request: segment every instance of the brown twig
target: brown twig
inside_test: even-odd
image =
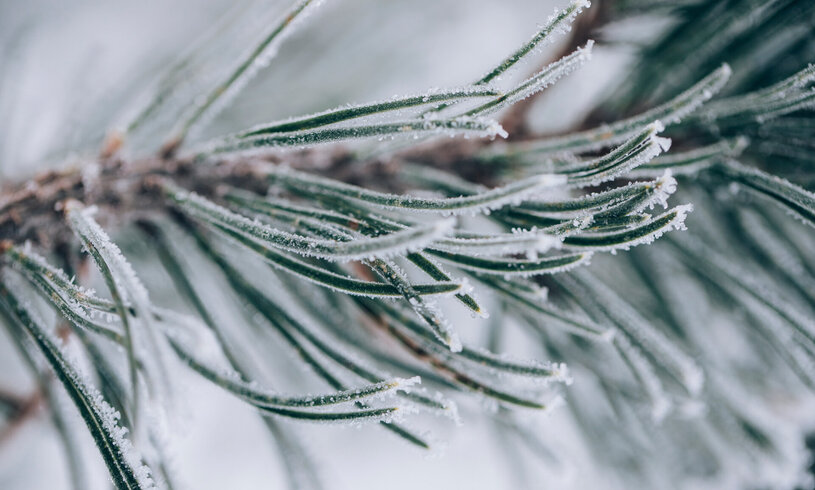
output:
[[[127,161],[114,157],[100,160],[84,167],[42,173],[27,181],[5,187],[0,193],[0,241],[19,243],[27,240],[50,250],[65,243],[73,243],[72,236],[62,216],[62,204],[71,198],[98,207],[103,225],[112,221],[127,222],[151,212],[166,210],[168,204],[157,190],[155,183],[162,178],[169,178],[182,187],[218,201],[217,189],[224,184],[264,194],[268,187],[264,170],[271,164],[283,163],[290,167],[313,172],[357,185],[372,186],[396,192],[402,191],[397,184],[400,164],[406,159],[451,171],[469,180],[490,185],[492,176],[488,168],[473,160],[473,155],[490,141],[456,139],[438,141],[410,150],[386,160],[357,161],[342,146],[336,145],[297,152],[268,153],[261,156],[227,158],[213,163],[171,158],[156,157],[133,161]]]
[[[21,428],[25,423],[36,415],[43,402],[43,396],[40,390],[35,389],[32,393],[24,397],[4,391],[0,393],[0,397],[4,402],[12,407],[12,414],[8,424],[3,427],[0,431],[0,446],[11,439]]]

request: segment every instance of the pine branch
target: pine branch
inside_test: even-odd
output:
[[[277,444],[293,488],[321,488],[301,436],[279,421],[373,425],[424,451],[436,445],[423,417],[436,414],[459,420],[454,397],[469,420],[482,412],[500,427],[507,447],[523,447],[552,464],[561,464],[559,444],[538,436],[527,419],[564,401],[572,421],[562,433],[585,446],[579,464],[615,486],[660,488],[693,484],[794,488],[803,465],[798,446],[807,424],[788,415],[811,402],[815,359],[812,227],[815,223],[813,89],[815,52],[806,37],[815,6],[789,0],[740,0],[704,2],[624,1],[589,9],[588,1],[575,0],[553,14],[534,35],[470,82],[337,107],[283,119],[253,113],[254,127],[226,127],[206,142],[194,139],[269,60],[298,23],[322,2],[299,0],[271,24],[272,13],[239,6],[176,62],[133,107],[122,132],[103,127],[108,136],[85,163],[2,184],[0,197],[0,319],[38,388],[33,401],[48,407],[76,488],[87,484],[78,441],[58,400],[61,386],[85,423],[116,488],[174,488],[177,480],[166,446],[180,382],[206,382],[255,411]],[[595,45],[590,35],[601,40],[600,58],[624,42],[634,51],[631,68],[579,128],[554,136],[528,133],[529,104],[555,83],[571,87]],[[573,24],[574,32],[558,55],[520,81],[501,81]],[[0,414],[13,425],[37,422],[16,399],[0,396]],[[637,33],[642,13],[666,21]],[[629,41],[633,33],[652,36],[639,47]],[[565,102],[586,96],[577,83]],[[257,14],[258,29],[242,23]],[[633,22],[621,34],[617,21]],[[216,64],[218,52],[233,58]],[[104,284],[101,294],[86,286]]]

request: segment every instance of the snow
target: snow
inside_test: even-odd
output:
[[[460,80],[464,65],[472,61],[481,63],[478,72],[488,65],[487,60],[495,58],[527,34],[531,14],[522,19],[509,19],[510,12],[503,4],[479,4],[477,8],[463,10],[455,4],[450,11],[476,24],[478,36],[469,36],[460,29],[444,28],[451,15],[443,15],[445,2],[396,2],[389,8],[398,9],[399,25],[372,22],[370,13],[380,8],[376,2],[369,2],[359,9],[359,2],[344,2],[341,8],[332,5],[340,2],[331,2],[331,14],[349,22],[336,22],[345,31],[354,28],[362,33],[337,36],[331,25],[308,31],[296,38],[297,44],[291,43],[292,51],[306,60],[305,65],[286,64],[286,50],[280,50],[281,68],[269,74],[273,83],[248,89],[248,101],[223,120],[234,123],[248,118],[247,125],[257,122],[246,115],[248,105],[255,106],[264,118],[286,116],[304,103],[315,111],[347,100],[369,100],[360,96],[373,89],[383,96],[391,93],[407,93],[428,86],[417,68],[428,68],[433,77],[448,77],[444,82]],[[501,488],[511,479],[511,472],[504,472],[495,461],[502,455],[488,438],[484,420],[476,416],[470,405],[462,404],[462,415],[467,429],[442,436],[451,441],[451,449],[443,460],[424,462],[415,450],[400,444],[387,434],[380,436],[376,429],[352,433],[354,450],[348,450],[348,434],[333,434],[334,429],[305,428],[302,438],[310,446],[324,448],[332,454],[325,463],[329,473],[339,473],[329,482],[345,488],[381,488],[453,487],[465,485],[471,488]],[[258,436],[261,429],[250,424],[248,413],[209,393],[193,399],[200,403],[196,412],[195,440],[188,442],[180,452],[190,468],[229,468],[229,471],[194,472],[192,488],[254,488],[260,485],[275,485],[282,469],[275,466],[276,456],[264,451],[269,442]],[[27,110],[37,117],[14,121],[15,127],[4,125],[4,129],[18,129],[5,138],[3,172],[9,173],[9,168],[22,167],[53,150],[52,127],[65,127],[64,120],[54,116],[56,92],[92,94],[93,90],[75,90],[74,85],[61,83],[60,56],[74,63],[75,56],[62,56],[67,50],[85,42],[83,36],[73,36],[77,42],[55,42],[53,36],[44,44],[49,48],[30,59],[42,59],[50,62],[13,64],[13,57],[7,59],[12,64],[8,72],[22,72],[31,68],[26,65],[48,66],[49,77],[21,76],[21,85],[28,87],[19,102],[24,108],[31,98],[44,100],[39,106],[43,110]],[[785,417],[767,419],[777,440],[784,443],[777,463],[754,457],[756,469],[734,455],[730,446],[724,446],[717,456],[725,456],[724,463],[733,471],[732,479],[721,482],[721,488],[739,488],[745,480],[752,483],[788,481],[802,464],[803,451],[800,448],[790,449],[789,441],[799,440],[800,428],[787,425]],[[580,429],[566,414],[554,414],[554,423],[533,428],[539,434],[552,444],[566,465],[582,468],[574,462],[591,460],[592,457],[577,450]],[[528,247],[521,239],[503,248],[496,244],[491,250],[486,245],[475,252],[477,238],[444,238],[448,242],[471,240],[470,248],[458,249],[475,253],[513,253],[515,251],[533,255],[561,245],[560,240],[542,232],[533,232],[524,237],[535,243]],[[165,33],[197,29],[202,16],[198,5],[166,6],[166,17],[149,15],[147,25],[165,25]],[[790,340],[788,325],[776,313],[769,312],[767,305],[748,298],[742,301],[751,310],[765,310],[766,327],[788,345],[791,354],[803,367],[812,368],[810,356]],[[616,485],[613,477],[594,477],[595,471],[580,471],[566,483],[559,479],[544,479],[559,488],[589,488]],[[130,36],[116,36],[116,23],[92,22],[88,26],[103,27],[85,30],[102,33],[98,41],[102,51]],[[750,405],[786,405],[785,394],[781,388],[764,399],[738,392],[733,399]],[[648,204],[667,206],[667,199],[674,191],[676,182],[669,174],[656,181],[653,201]],[[365,67],[353,66],[353,69],[331,61],[331,58],[346,59],[348,52],[366,59],[366,52],[372,61],[372,72],[365,72]],[[417,66],[415,60],[396,68],[394,61],[412,57],[405,56],[404,50],[418,47],[423,56],[412,56],[427,66]],[[670,229],[682,229],[690,207],[680,206],[670,224]],[[7,482],[24,488],[58,488],[56,484],[27,484],[14,472]],[[359,45],[348,42],[353,36],[372,41],[374,53],[356,50]],[[87,71],[94,73],[94,82],[104,79],[106,71],[129,72],[98,65]],[[143,63],[145,58],[118,55],[120,63]],[[667,411],[666,404],[655,403],[653,414],[658,419]],[[228,453],[212,458],[212,447],[233,447]],[[383,31],[396,39],[393,44],[383,44],[377,36]],[[570,93],[558,100],[586,99],[585,92]],[[487,134],[504,136],[501,128],[491,122]],[[175,10],[188,10],[182,15],[185,22],[176,22],[171,13]],[[92,170],[83,175],[90,189],[96,178]],[[315,95],[307,100],[291,95],[299,92],[312,92]],[[715,88],[705,88],[700,93],[702,99],[715,94]],[[653,141],[663,152],[667,142],[658,137]],[[597,73],[609,78],[601,59]],[[49,83],[33,83],[50,78],[50,71],[56,75]],[[572,4],[586,8],[588,2],[577,0]],[[331,84],[325,84],[325,72],[331,73]],[[611,340],[615,330],[606,330],[604,334]],[[526,62],[518,65],[519,71],[529,68]],[[738,374],[726,382],[738,384]],[[551,114],[550,105],[545,106],[545,118]],[[544,464],[535,464],[535,477]],[[91,316],[110,316],[90,310]],[[52,457],[38,454],[28,460]],[[316,79],[323,91],[313,90]],[[546,341],[558,342],[556,333]],[[53,90],[55,84],[71,88]],[[485,303],[491,305],[494,298],[483,298]],[[727,320],[710,318],[711,324]],[[585,380],[575,375],[577,386]],[[480,328],[480,323],[473,321],[474,331]],[[83,103],[102,107],[93,100]],[[750,475],[760,474],[761,478],[751,480]],[[421,36],[415,36],[418,27],[423,31]],[[737,350],[733,346],[723,345],[724,349]],[[528,7],[540,9],[539,2]],[[318,59],[316,54],[325,51],[326,54]],[[687,384],[694,386],[692,375]],[[404,471],[405,466],[417,471]],[[444,433],[444,427],[434,427]],[[159,45],[167,38],[160,37]],[[349,469],[363,468],[364,472]],[[449,36],[439,42],[440,36]],[[595,58],[602,58],[598,51]],[[105,19],[97,15],[93,19]],[[71,9],[82,10],[74,5]]]

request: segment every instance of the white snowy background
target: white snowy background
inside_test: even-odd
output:
[[[206,131],[214,135],[264,121],[321,110],[351,102],[361,102],[465,83],[475,78],[528,38],[561,2],[534,0],[326,0],[324,7],[281,47],[280,54]],[[0,11],[0,179],[21,178],[49,165],[58,165],[81,136],[90,114],[117,114],[120,98],[108,95],[143,76],[157,73],[231,7],[230,0],[190,0],[126,2],[34,0],[1,0]],[[432,423],[436,438],[446,447],[429,456],[374,426],[360,428],[298,424],[295,428],[320,464],[328,489],[404,489],[605,488],[609,482],[583,466],[591,463],[565,410],[527,416],[537,418],[532,424],[558,451],[559,466],[529,457],[526,474],[507,458],[517,454],[503,446],[475,403],[462,401],[462,428],[442,419]],[[257,415],[246,405],[193,376],[185,375],[185,389],[171,449],[182,482],[192,489],[285,489],[284,469]],[[42,413],[0,446],[0,490],[66,489],[66,471],[56,436]],[[535,109],[535,128],[556,130],[574,122],[625,65],[618,62],[625,54],[599,46],[593,60]],[[0,336],[0,385],[24,394],[30,389],[19,381],[26,378],[7,340]],[[106,488],[107,476],[88,437],[85,458],[96,463],[95,488]],[[521,75],[535,68],[530,63],[520,69]],[[483,325],[474,329],[477,336],[486,330]],[[275,0],[284,9],[290,1]]]

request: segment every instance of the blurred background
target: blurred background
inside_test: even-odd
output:
[[[55,165],[89,148],[97,150],[105,132],[125,123],[155,88],[155,83],[180,56],[200,46],[203,36],[207,60],[185,79],[190,89],[218,74],[220,68],[250,47],[251,41],[289,5],[286,1],[236,3],[222,0],[161,2],[150,1],[133,4],[86,1],[67,3],[43,0],[24,2],[0,1],[0,112],[0,175],[30,174],[43,165]],[[361,102],[469,83],[531,36],[554,11],[556,1],[509,0],[504,2],[474,0],[463,3],[452,0],[327,0],[282,46],[271,67],[261,71],[239,95],[199,136],[214,136],[270,120],[322,110],[348,103]],[[612,80],[622,64],[601,62],[607,56],[619,59],[621,51],[599,48],[595,60],[570,80],[571,95],[546,97],[551,107],[534,118],[537,129],[560,129],[580,119],[605,80]],[[522,77],[528,74],[559,46],[550,46],[515,72]],[[145,151],[134,141],[131,151]]]
[[[0,0],[0,183],[20,180],[46,168],[81,164],[96,157],[107,134],[132,122],[168,71],[184,53],[198,53],[207,61],[175,73],[190,93],[217,77],[291,4],[289,0],[248,1],[192,0],[126,2],[33,0]],[[259,123],[355,103],[461,85],[476,79],[530,37],[563,1],[537,0],[328,0],[282,45],[276,59],[191,140],[201,141]],[[319,426],[288,423],[313,453],[328,489],[400,489],[609,488],[614,476],[593,466],[585,437],[566,410],[558,410],[556,397],[550,412],[520,414],[550,449],[529,450],[502,436],[483,414],[497,407],[460,396],[461,428],[447,419],[429,422],[438,448],[428,455],[385,432],[369,427]],[[186,375],[170,452],[181,482],[192,489],[286,489],[285,472],[275,448],[252,409],[195,376]],[[592,61],[538,99],[531,113],[533,129],[539,132],[561,132],[580,122],[630,67],[631,43],[643,42],[662,26],[656,19],[640,19],[638,25],[617,25],[613,36],[626,42],[596,45]],[[46,414],[34,410],[29,421],[0,434],[0,490],[68,489],[66,464]],[[185,108],[180,101],[126,143],[124,156],[151,155]],[[25,395],[33,384],[0,330],[0,389]],[[514,76],[524,77],[561,49],[568,36],[561,36],[517,69]],[[92,489],[108,488],[107,475],[89,437],[82,430],[86,461],[96,462]],[[139,269],[155,298],[162,302],[170,288],[155,271]],[[459,331],[483,340],[489,321],[458,318]],[[790,420],[804,420],[814,407],[811,400],[780,411]],[[599,257],[600,273],[614,282],[615,261]],[[283,371],[294,360],[282,350],[274,361]],[[569,388],[585,394],[602,387],[577,383]],[[139,257],[141,245],[136,241],[124,254]],[[523,338],[514,341],[518,355],[525,355]],[[718,480],[697,488],[723,488]]]

